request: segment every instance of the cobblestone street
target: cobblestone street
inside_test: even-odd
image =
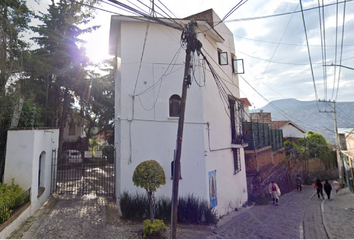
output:
[[[314,192],[311,186],[306,186],[301,193],[296,191],[281,196],[278,207],[271,204],[260,206],[256,206],[242,213],[214,232],[216,233],[206,238],[242,238],[240,239],[249,238],[253,239],[256,238],[279,238],[284,239],[302,238],[302,217],[303,217],[307,202]]]
[[[250,239],[261,238],[299,239],[354,238],[353,220],[354,206],[354,196],[347,188],[343,189],[337,194],[332,190],[332,201],[318,199],[312,186],[305,186],[302,192],[294,191],[281,196],[279,206],[267,205],[242,208],[220,219],[217,227],[188,225],[179,225],[177,229],[177,237],[181,239]],[[50,199],[45,206],[32,217],[17,231],[10,238],[24,238],[28,239],[35,238],[57,239],[62,238],[82,239],[141,238],[142,224],[122,221],[118,216],[118,211],[113,199],[94,197],[63,197],[55,196]],[[164,237],[169,238],[169,225],[168,230]]]

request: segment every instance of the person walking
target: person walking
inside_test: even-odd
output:
[[[273,201],[273,205],[274,205],[278,206],[279,200],[279,198],[281,194],[279,186],[273,181],[271,181],[271,183],[269,185],[268,190],[271,196]]]
[[[302,180],[298,174],[297,177],[295,179],[297,191],[300,191],[301,193],[302,189]]]
[[[316,179],[314,187],[315,189],[316,187],[318,198],[320,198],[320,194],[324,200],[323,191],[323,186],[320,179]]]
[[[330,200],[330,196],[332,188],[332,187],[328,181],[329,180],[325,180],[324,187],[323,187],[326,194],[328,198],[328,200]]]
[[[341,187],[339,182],[335,180],[333,182],[334,188],[336,191],[337,194],[338,192]]]

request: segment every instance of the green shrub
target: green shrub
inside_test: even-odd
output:
[[[130,195],[126,192],[124,192],[119,202],[121,209],[122,214],[122,218],[126,220],[131,220],[136,221],[145,219],[148,215],[147,211],[149,207],[147,196],[143,194],[136,193],[136,195]]]
[[[185,197],[180,197],[178,203],[178,219],[180,222],[189,223],[201,223],[201,221],[204,209],[200,208],[201,203],[200,199],[195,197],[192,194]]]
[[[21,206],[25,203],[26,197],[23,193],[24,193],[24,191],[19,185],[14,183],[13,179],[11,185],[3,184],[0,183],[0,224],[4,222],[10,218],[10,215],[13,210]]]
[[[185,197],[180,197],[178,205],[178,213],[177,220],[179,223],[200,224],[216,224],[218,220],[217,215],[214,209],[210,209],[208,205],[207,201],[199,199],[192,194]],[[146,219],[149,215],[147,211],[148,207],[148,201],[146,195],[141,194],[137,194],[133,196],[130,195],[126,192],[124,192],[120,200],[120,205],[122,213],[122,218],[126,220],[130,220],[137,221],[144,219]],[[165,221],[170,222],[171,218],[171,202],[170,198],[166,197],[161,197],[155,200],[155,218],[161,219]]]
[[[143,238],[160,238],[162,237],[162,233],[167,231],[163,221],[158,219],[155,219],[153,223],[149,220],[151,219],[147,219],[142,223],[144,224],[143,233]]]
[[[171,218],[171,199],[167,197],[161,197],[157,199],[155,205],[155,214],[156,218],[161,219],[165,221],[170,222]]]

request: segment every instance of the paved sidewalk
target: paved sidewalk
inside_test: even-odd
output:
[[[323,220],[327,233],[328,231],[329,238],[334,239],[354,239],[354,194],[350,192],[348,188],[341,189],[336,195],[334,188],[332,192],[331,200],[324,200],[321,205],[323,213]]]

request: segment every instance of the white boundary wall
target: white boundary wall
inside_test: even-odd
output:
[[[12,234],[6,229],[10,228],[14,230],[22,224],[21,220],[25,221],[28,218],[23,218],[22,215],[31,216],[41,207],[50,196],[51,180],[52,150],[58,149],[59,137],[59,129],[49,129],[45,130],[9,130],[8,134],[6,156],[4,178],[4,183],[11,184],[13,178],[15,183],[20,185],[25,190],[31,189],[31,205],[19,218],[19,220],[15,221],[10,225],[0,233],[0,238],[7,238],[2,234]],[[39,186],[45,189],[42,195],[38,197]]]

